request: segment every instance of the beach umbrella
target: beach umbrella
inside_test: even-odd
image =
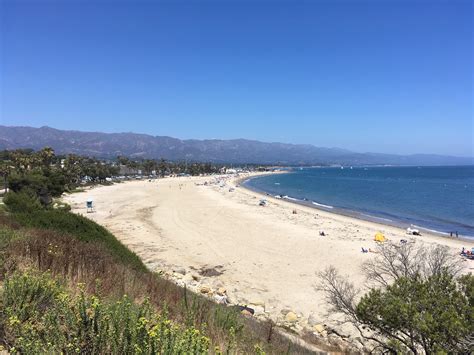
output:
[[[375,235],[374,240],[378,242],[385,242],[386,240],[385,236],[380,232],[377,232]]]

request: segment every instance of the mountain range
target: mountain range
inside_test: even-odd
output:
[[[319,165],[323,164],[360,165],[467,165],[474,164],[474,158],[445,156],[426,154],[404,155],[369,153],[358,153],[338,148],[324,148],[306,144],[269,143],[244,139],[222,140],[215,139],[209,140],[182,140],[166,136],[153,136],[145,134],[127,133],[109,133],[60,130],[45,126],[40,128],[11,126],[0,126],[0,149],[32,148],[36,150],[48,146],[54,149],[57,154],[64,154],[71,153],[102,158],[114,158],[118,156],[126,156],[132,158],[146,158],[208,162],[241,164],[245,163],[262,164],[297,165]]]

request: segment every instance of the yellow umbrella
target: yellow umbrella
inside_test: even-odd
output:
[[[378,242],[385,242],[386,240],[385,236],[380,232],[379,232],[375,234],[374,240]]]

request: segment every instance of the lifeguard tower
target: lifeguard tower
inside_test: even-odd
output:
[[[93,201],[93,200],[89,198],[86,202],[87,213],[94,212]]]

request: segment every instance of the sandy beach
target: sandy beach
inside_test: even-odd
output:
[[[398,243],[400,239],[413,239],[417,243],[439,243],[452,249],[453,254],[458,253],[462,247],[471,247],[472,243],[461,240],[441,237],[425,233],[421,236],[408,236],[402,229],[331,213],[273,198],[268,198],[268,206],[262,207],[257,204],[262,195],[238,186],[238,177],[226,177],[225,181],[205,186],[204,182],[216,182],[216,177],[179,177],[149,181],[139,180],[100,187],[66,196],[64,200],[71,205],[74,212],[83,214],[109,229],[126,245],[140,256],[150,269],[163,272],[180,284],[185,283],[198,292],[204,287],[213,290],[225,287],[230,303],[252,305],[257,315],[269,317],[278,322],[283,322],[290,309],[298,318],[292,321],[297,331],[307,327],[317,324],[333,326],[333,319],[326,317],[327,306],[321,294],[315,288],[319,281],[317,273],[331,264],[363,288],[365,281],[360,269],[362,263],[376,254],[361,252],[361,247],[375,249],[374,234],[380,230],[391,241]],[[86,214],[86,201],[93,197],[96,212]],[[466,270],[474,270],[474,262],[466,260],[463,264]],[[352,333],[350,328],[339,328],[339,332]],[[324,231],[325,236],[320,236],[319,231]]]

